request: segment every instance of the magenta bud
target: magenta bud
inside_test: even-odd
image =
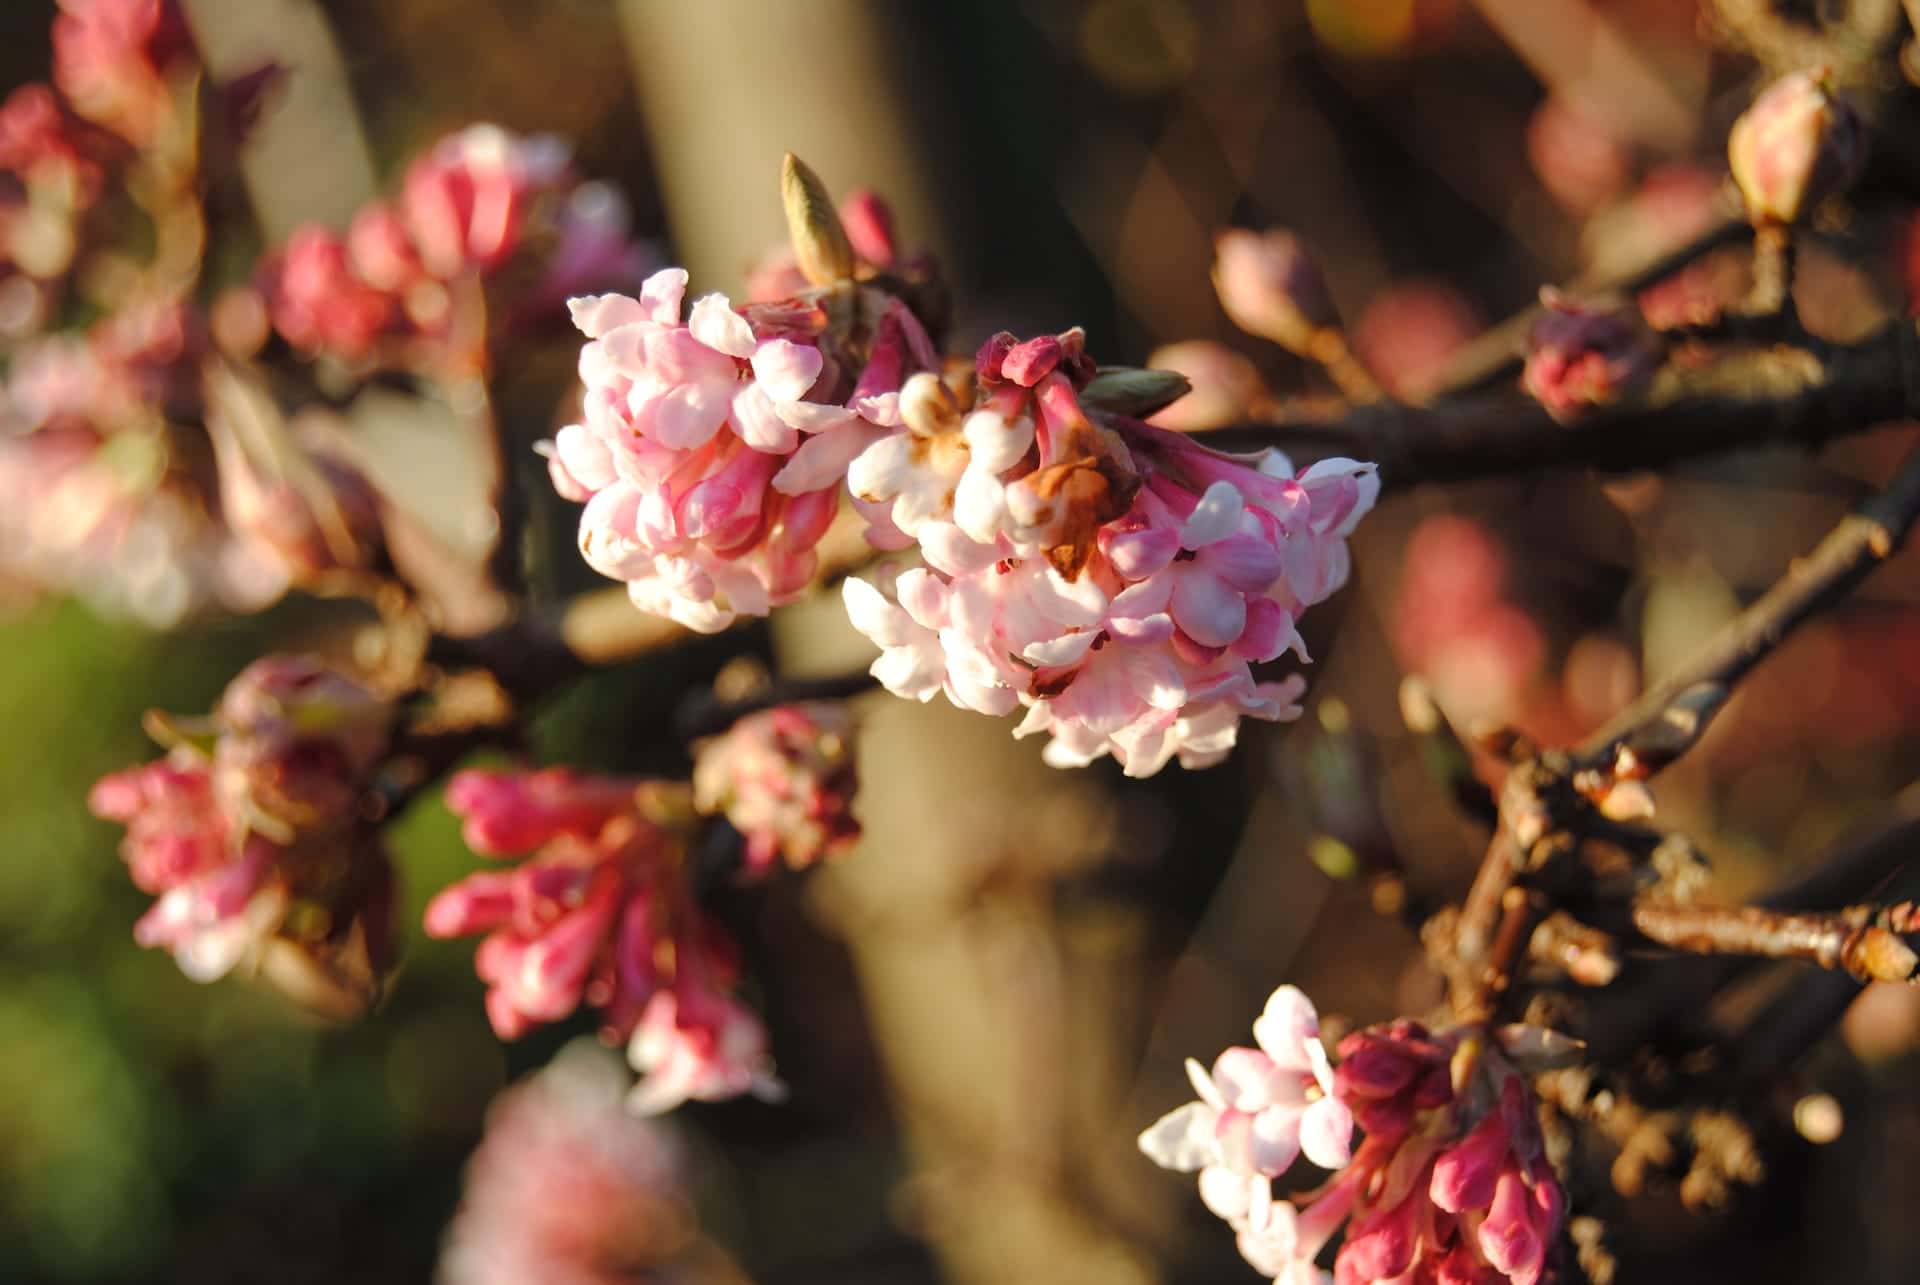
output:
[[[1496,1109],[1488,1112],[1480,1124],[1436,1159],[1429,1191],[1434,1204],[1450,1213],[1487,1207],[1492,1201],[1496,1182],[1509,1150],[1509,1134],[1503,1111]]]
[[[1388,1280],[1399,1276],[1411,1266],[1419,1243],[1417,1221],[1422,1203],[1416,1195],[1410,1195],[1392,1209],[1356,1219],[1339,1254],[1339,1268],[1344,1273],[1351,1273],[1356,1279],[1371,1282]]]
[[[1635,309],[1592,306],[1548,288],[1541,293],[1543,312],[1530,331],[1522,383],[1525,388],[1557,421],[1567,422],[1594,408],[1634,398],[1649,385],[1660,361],[1659,350]]]
[[[1062,356],[1062,346],[1059,339],[1053,336],[1040,336],[1014,345],[1005,355],[1000,369],[1003,377],[1024,387],[1034,387],[1060,364]]]
[[[838,212],[847,236],[856,255],[872,266],[883,269],[892,268],[897,256],[893,214],[887,202],[870,188],[858,188],[847,194],[841,203]]]
[[[1865,140],[1859,117],[1833,94],[1829,75],[1824,70],[1789,74],[1767,89],[1734,124],[1728,139],[1729,165],[1753,223],[1792,224],[1800,221],[1817,203],[1848,188],[1856,177],[1864,160]]]
[[[1402,1054],[1389,1043],[1360,1031],[1341,1042],[1341,1060],[1335,1070],[1336,1094],[1346,1101],[1355,1098],[1387,1098],[1398,1094],[1411,1083],[1420,1067],[1419,1062]]]
[[[993,335],[983,343],[976,353],[976,372],[981,379],[987,381],[998,381],[1002,379],[1005,359],[1019,342],[1011,332],[1002,331]]]
[[[1339,319],[1320,271],[1297,235],[1277,228],[1263,233],[1240,229],[1226,229],[1216,235],[1213,281],[1223,309],[1239,328],[1297,352],[1305,352],[1316,333],[1339,325]]]
[[[1487,1261],[1518,1285],[1537,1280],[1543,1266],[1546,1247],[1535,1221],[1530,1189],[1518,1168],[1508,1167],[1498,1178],[1488,1213],[1479,1230],[1478,1243]]]

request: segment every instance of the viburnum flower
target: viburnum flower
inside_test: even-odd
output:
[[[449,1226],[436,1277],[443,1285],[623,1285],[667,1270],[679,1281],[682,1270],[718,1252],[701,1243],[693,1219],[684,1146],[663,1122],[641,1118],[622,1107],[629,1079],[614,1056],[584,1037],[567,1044],[548,1065],[505,1091],[488,1110],[485,1136],[467,1164],[460,1206]]]
[[[579,181],[564,143],[551,136],[520,137],[490,124],[476,124],[442,139],[409,167],[394,198],[372,201],[357,212],[344,235],[316,224],[300,228],[258,274],[277,331],[297,348],[357,364],[384,357],[382,343],[427,340],[427,353],[458,330],[454,284],[468,278],[502,283],[502,325],[524,325],[557,311],[572,293],[635,284],[652,261],[652,251],[630,237],[626,204],[612,187]],[[390,354],[394,361],[421,350],[401,346]]]
[[[1338,1169],[1348,1162],[1354,1120],[1349,1109],[1334,1093],[1334,1076],[1318,1033],[1318,1016],[1310,1000],[1294,986],[1283,986],[1273,992],[1253,1028],[1258,1048],[1233,1047],[1220,1054],[1210,1070],[1188,1058],[1186,1069],[1199,1099],[1170,1112],[1139,1136],[1139,1148],[1160,1166],[1182,1172],[1198,1172],[1202,1201],[1238,1230],[1265,1233],[1273,1214],[1272,1180],[1285,1172],[1301,1154],[1321,1168]]]
[[[262,965],[272,947],[295,950],[365,1002],[376,995],[392,956],[392,873],[386,853],[361,825],[360,796],[387,748],[392,706],[355,681],[307,657],[268,656],[234,678],[213,715],[203,722],[159,720],[173,748],[157,762],[109,775],[95,784],[88,802],[95,814],[129,827],[121,850],[135,884],[159,898],[134,929],[140,945],[169,949],[189,978],[209,982],[242,965]]]
[[[837,512],[839,483],[847,458],[867,441],[853,408],[809,395],[828,380],[826,357],[814,340],[825,319],[810,307],[759,309],[750,319],[717,293],[704,296],[680,319],[687,273],[667,268],[649,277],[638,298],[612,294],[573,300],[574,321],[588,338],[579,363],[586,388],[582,422],[561,429],[549,450],[555,486],[564,497],[586,501],[580,528],[580,547],[590,566],[627,584],[637,606],[701,632],[719,631],[740,615],[760,615],[799,594],[813,578],[816,546]]]
[[[1249,667],[1302,649],[1295,626],[1301,612],[1338,588],[1348,574],[1347,536],[1378,494],[1372,465],[1333,459],[1298,472],[1277,452],[1253,460],[1223,456],[1180,434],[1113,414],[1096,423],[1076,391],[1093,373],[1078,332],[1021,343],[1003,334],[988,343],[977,358],[972,407],[932,374],[908,378],[898,400],[900,424],[855,460],[848,481],[857,498],[883,508],[891,526],[917,542],[926,565],[898,577],[894,603],[865,581],[848,580],[843,592],[853,623],[883,649],[872,671],[895,694],[924,701],[942,690],[959,706],[998,716],[1024,704],[1029,712],[1016,734],[1052,733],[1048,761],[1077,767],[1111,752],[1132,775],[1148,776],[1176,757],[1191,767],[1215,762],[1233,746],[1241,717],[1297,717],[1301,681],[1258,682]]]
[[[476,971],[489,986],[485,1007],[500,1038],[516,1039],[537,1024],[563,1019],[584,1002],[600,1009],[604,1037],[630,1041],[629,1058],[644,1077],[634,1092],[634,1108],[655,1113],[689,1098],[708,1100],[749,1092],[768,1098],[779,1096],[759,1019],[729,994],[737,976],[731,945],[692,901],[684,870],[688,837],[675,819],[686,814],[685,802],[657,783],[579,775],[561,767],[523,773],[471,769],[458,774],[447,785],[447,805],[463,819],[467,844],[484,855],[525,858],[510,870],[479,872],[440,892],[425,909],[425,931],[438,938],[485,933],[475,960]]]
[[[1753,223],[1796,224],[1820,202],[1852,185],[1865,158],[1865,130],[1853,108],[1834,95],[1830,71],[1819,69],[1792,73],[1775,82],[1737,119],[1728,135],[1728,157],[1731,172]]]
[[[722,815],[745,838],[745,871],[760,874],[781,860],[796,870],[849,849],[859,837],[860,827],[850,811],[857,784],[853,740],[853,719],[844,705],[830,702],[784,704],[748,715],[720,734],[696,746],[693,782],[695,805],[705,813]]]

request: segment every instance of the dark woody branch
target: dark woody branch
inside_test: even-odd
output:
[[[1830,346],[1821,360],[1808,353],[1782,349],[1731,354],[1699,370],[1668,369],[1640,402],[1597,410],[1570,424],[1555,422],[1539,404],[1507,390],[1426,406],[1378,403],[1354,407],[1340,416],[1299,418],[1213,430],[1205,440],[1228,450],[1274,447],[1306,455],[1341,455],[1378,462],[1385,487],[1398,488],[1496,478],[1554,468],[1585,468],[1614,473],[1647,470],[1703,455],[1774,445],[1812,446],[1902,419],[1920,417],[1920,340],[1911,321],[1893,323],[1855,344]]]

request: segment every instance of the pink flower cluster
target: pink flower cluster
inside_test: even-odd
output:
[[[600,573],[625,582],[637,606],[700,632],[720,631],[741,615],[762,615],[799,595],[813,579],[816,547],[838,510],[838,487],[848,461],[869,440],[855,411],[820,390],[844,386],[845,377],[817,341],[826,319],[818,308],[797,302],[734,309],[723,294],[703,295],[681,319],[687,273],[667,268],[648,278],[638,297],[607,295],[572,300],[574,320],[588,339],[579,362],[586,389],[581,422],[560,429],[550,449],[552,481],[562,496],[586,503],[578,532],[583,556]],[[864,377],[854,390],[856,404],[864,404],[870,381]]]
[[[743,717],[725,732],[696,747],[693,781],[695,805],[705,813],[721,815],[744,836],[746,874],[765,873],[781,860],[796,870],[845,851],[857,841],[861,830],[851,811],[857,785],[852,718],[844,705],[825,701],[778,706]]]
[[[972,405],[933,375],[910,377],[898,398],[898,424],[854,461],[848,476],[854,495],[918,545],[926,566],[900,575],[892,602],[866,581],[849,579],[843,592],[854,624],[883,649],[872,671],[895,694],[924,701],[943,691],[954,704],[995,716],[1026,707],[1017,735],[1051,732],[1047,761],[1077,767],[1111,752],[1132,776],[1151,775],[1177,756],[1188,767],[1216,763],[1233,746],[1243,714],[1272,720],[1297,716],[1302,681],[1258,682],[1250,666],[1303,650],[1295,626],[1302,612],[1340,587],[1349,572],[1346,537],[1372,504],[1378,488],[1372,465],[1333,459],[1299,472],[1274,451],[1254,460],[1223,456],[1178,433],[1112,415],[1096,424],[1076,393],[1091,372],[1079,332],[1021,342],[999,335],[978,356]]]
[[[190,32],[175,0],[59,0],[59,11],[51,26],[55,82],[80,114],[108,128],[139,148],[152,145],[175,119],[174,95],[183,91],[195,56]]]
[[[267,656],[248,667],[231,682],[214,714],[202,724],[161,723],[174,743],[166,758],[107,776],[94,785],[88,804],[96,815],[128,827],[121,851],[136,885],[159,898],[134,929],[140,945],[169,949],[189,978],[210,982],[243,964],[257,966],[273,943],[294,946],[325,968],[370,973],[360,980],[375,989],[392,955],[392,874],[385,851],[359,827],[359,796],[387,749],[392,707],[359,684],[309,658]]]
[[[1333,1273],[1337,1285],[1401,1282],[1413,1285],[1535,1285],[1558,1247],[1566,1200],[1545,1151],[1525,1075],[1495,1047],[1484,1049],[1457,1093],[1452,1078],[1465,1030],[1434,1033],[1405,1020],[1353,1033],[1341,1042],[1339,1066],[1328,1073],[1311,1004],[1289,987],[1276,992],[1256,1029],[1260,1050],[1229,1049],[1208,1074],[1191,1061],[1188,1069],[1203,1099],[1172,1112],[1140,1136],[1141,1149],[1163,1167],[1200,1174],[1202,1200],[1235,1228],[1241,1253],[1262,1273],[1286,1285],[1319,1285],[1325,1277],[1314,1261],[1344,1224],[1346,1230]],[[1298,1202],[1272,1200],[1270,1185],[1302,1149],[1316,1163],[1341,1172]],[[1346,1145],[1356,1123],[1365,1139],[1349,1158]]]
[[[694,903],[685,879],[686,838],[662,817],[655,788],[637,781],[586,776],[555,767],[530,773],[471,770],[456,775],[447,787],[448,806],[463,818],[467,844],[483,855],[526,858],[509,870],[479,872],[438,893],[425,909],[425,930],[435,938],[485,934],[474,964],[489,988],[485,1007],[499,1036],[515,1039],[537,1024],[565,1018],[584,1001],[601,1010],[603,1031],[610,1038],[628,1040],[628,1059],[643,1077],[630,1096],[633,1109],[655,1114],[688,1099],[715,1100],[751,1093],[771,1100],[785,1091],[773,1074],[759,1018],[731,994],[736,972],[730,944]]]
[[[255,610],[275,600],[286,587],[286,568],[248,541],[236,539],[223,513],[206,460],[169,420],[165,408],[193,397],[201,343],[191,316],[178,301],[126,306],[98,322],[85,336],[59,335],[38,339],[17,349],[0,395],[0,574],[32,587],[80,595],[103,611],[165,628],[214,602],[235,610]]]
[[[1139,1148],[1160,1166],[1181,1172],[1198,1172],[1201,1199],[1240,1234],[1243,1245],[1270,1234],[1275,1219],[1290,1216],[1293,1207],[1273,1201],[1272,1181],[1286,1172],[1301,1154],[1323,1169],[1339,1169],[1348,1162],[1354,1119],[1346,1104],[1334,1095],[1335,1078],[1318,1035],[1318,1016],[1311,1002],[1296,987],[1284,986],[1274,991],[1253,1028],[1258,1048],[1231,1047],[1218,1056],[1210,1071],[1191,1058],[1185,1065],[1199,1099],[1170,1112],[1139,1136]]]
[[[636,1117],[621,1106],[629,1080],[615,1058],[586,1038],[569,1043],[547,1066],[504,1092],[489,1109],[485,1136],[468,1163],[461,1203],[448,1230],[437,1278],[447,1285],[626,1285],[672,1265],[694,1246],[693,1208],[685,1187],[686,1156],[664,1123]]]
[[[378,200],[358,211],[345,237],[319,224],[300,228],[260,277],[276,330],[295,347],[356,363],[378,357],[383,344],[446,339],[463,327],[453,285],[465,277],[495,275],[523,252],[539,256],[540,272],[506,320],[553,312],[570,293],[638,281],[651,256],[629,236],[625,203],[606,185],[580,182],[572,171],[566,146],[552,137],[521,138],[490,125],[474,125],[442,140],[411,165],[394,200]]]

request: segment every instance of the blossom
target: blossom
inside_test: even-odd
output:
[[[425,910],[425,930],[435,938],[484,934],[474,967],[488,987],[485,1009],[500,1038],[516,1039],[536,1025],[565,1018],[584,1002],[600,1009],[604,1036],[631,1042],[630,1059],[644,1075],[635,1104],[649,1111],[663,1110],[686,1098],[711,1099],[751,1092],[767,1098],[779,1094],[758,1018],[729,995],[736,974],[730,944],[693,903],[684,868],[690,837],[670,818],[687,813],[658,783],[580,775],[562,767],[529,772],[464,770],[448,783],[447,799],[470,846],[485,855],[521,859],[509,869],[477,872],[435,895]]]
[[[665,268],[648,279],[638,296],[603,295],[572,300],[575,323],[588,338],[579,363],[586,388],[582,421],[561,429],[549,449],[554,482],[561,495],[586,502],[579,531],[583,557],[600,573],[627,583],[635,604],[701,632],[712,632],[798,596],[814,575],[815,548],[838,508],[837,486],[847,458],[867,439],[853,408],[808,396],[826,375],[827,358],[816,342],[810,313],[761,312],[759,327],[718,293],[701,297],[681,320],[687,273]]]
[[[176,0],[61,0],[51,28],[55,83],[80,114],[112,130],[137,146],[151,145],[174,121],[175,79],[193,56],[192,39]]]
[[[506,1090],[489,1108],[484,1138],[467,1163],[461,1202],[448,1229],[436,1276],[443,1285],[514,1285],[535,1280],[559,1285],[621,1285],[659,1269],[676,1269],[700,1248],[687,1186],[689,1159],[679,1137],[661,1122],[639,1118],[622,1106],[629,1079],[614,1056],[584,1037],[568,1043],[548,1065]]]
[[[391,924],[392,876],[387,854],[362,828],[359,796],[386,749],[392,707],[353,680],[308,658],[269,655],[236,676],[204,728],[158,721],[174,744],[164,759],[103,777],[88,796],[94,814],[128,827],[120,850],[136,886],[158,898],[134,929],[139,944],[169,950],[189,978],[210,982],[243,965],[258,966],[276,949],[301,955],[357,1008],[376,995],[392,956]]]
[[[784,704],[745,716],[723,733],[696,746],[693,782],[695,805],[705,812],[722,814],[746,839],[746,869],[762,873],[780,859],[798,869],[850,848],[861,831],[850,810],[857,783],[853,752],[853,722],[844,705],[827,702]]]
[[[1318,1035],[1318,1016],[1312,1004],[1296,987],[1282,986],[1273,993],[1253,1027],[1258,1048],[1233,1047],[1221,1053],[1210,1070],[1190,1058],[1185,1066],[1199,1099],[1168,1113],[1139,1136],[1140,1149],[1162,1167],[1199,1174],[1200,1193],[1210,1209],[1238,1228],[1265,1231],[1274,1210],[1271,1185],[1302,1154],[1322,1168],[1338,1169],[1348,1162],[1353,1119],[1348,1107],[1333,1095],[1334,1077]]]
[[[994,715],[1028,710],[1015,735],[1050,734],[1048,762],[1075,767],[1111,753],[1132,775],[1150,775],[1175,758],[1192,767],[1219,761],[1234,744],[1241,717],[1297,717],[1300,680],[1262,681],[1250,669],[1289,650],[1304,655],[1296,627],[1301,613],[1336,590],[1349,572],[1345,540],[1378,493],[1372,465],[1333,459],[1299,471],[1275,452],[1253,460],[1222,456],[1177,433],[1116,415],[1098,424],[1080,406],[1074,381],[1087,373],[1081,336],[1071,332],[1042,342],[996,337],[979,355],[973,408],[932,375],[911,376],[898,399],[900,425],[854,460],[848,480],[857,498],[883,505],[892,526],[917,542],[926,565],[898,576],[892,602],[873,584],[851,579],[842,591],[853,623],[883,650],[871,671],[894,694],[923,701],[943,691],[955,705]]]
[[[476,124],[441,139],[410,165],[393,197],[373,200],[356,212],[345,234],[313,224],[302,228],[263,267],[257,279],[280,335],[300,349],[357,364],[375,360],[472,357],[444,349],[447,342],[482,340],[470,297],[454,285],[473,280],[500,284],[499,326],[512,329],[555,317],[572,294],[637,283],[653,256],[648,246],[631,238],[628,209],[616,189],[579,180],[564,142],[551,136],[519,136],[489,124]]]
[[[1566,422],[1589,410],[1635,397],[1650,383],[1659,363],[1659,352],[1636,310],[1588,305],[1548,288],[1541,294],[1542,313],[1529,332],[1522,382],[1525,389],[1557,420]]]

